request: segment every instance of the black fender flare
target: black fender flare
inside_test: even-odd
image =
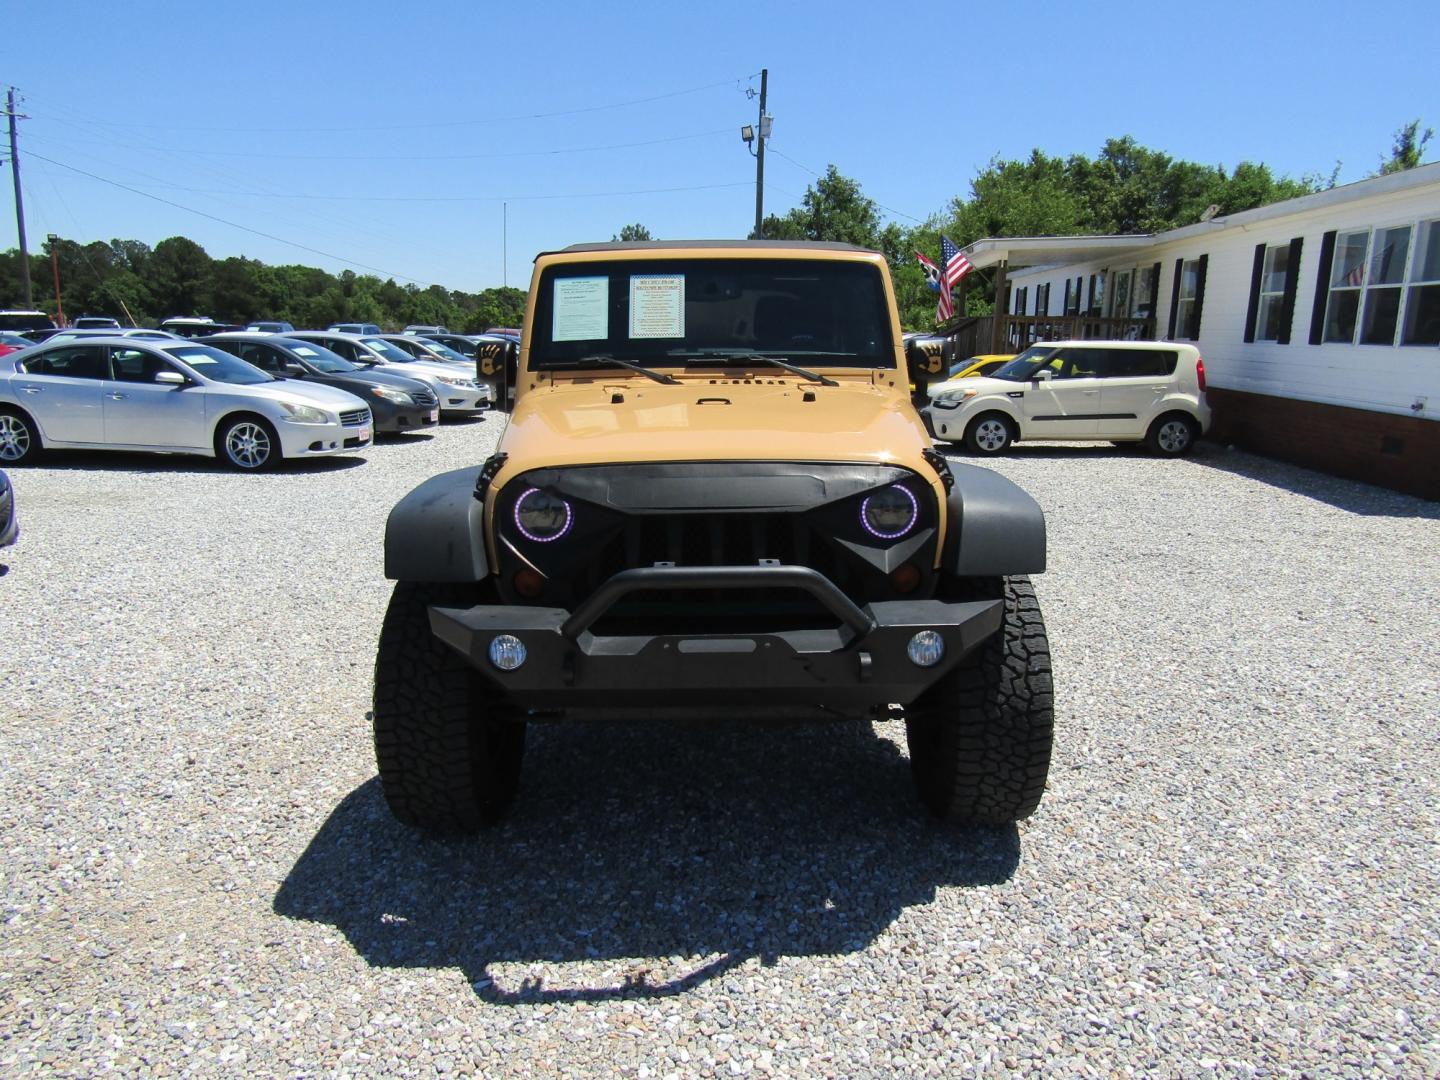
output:
[[[439,474],[417,486],[396,504],[387,519],[384,544],[384,572],[387,579],[414,582],[472,583],[482,581],[489,573],[484,537],[484,505],[474,494],[481,469],[480,465]]]
[[[955,482],[947,500],[947,527],[941,566],[946,572],[963,577],[990,577],[1042,573],[1046,567],[1046,525],[1043,511],[1032,497],[1012,481],[986,468],[951,462],[951,469]]]

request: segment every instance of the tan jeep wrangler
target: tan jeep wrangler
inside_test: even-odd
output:
[[[514,409],[495,454],[482,465],[440,475],[417,487],[392,510],[385,536],[385,575],[397,582],[381,631],[375,672],[374,735],[383,794],[399,820],[435,830],[473,829],[498,818],[517,794],[527,720],[539,717],[581,720],[646,712],[668,723],[721,711],[762,719],[798,716],[904,720],[914,778],[925,806],[942,819],[1000,824],[1030,815],[1043,794],[1053,734],[1049,644],[1028,574],[1045,569],[1045,519],[1033,499],[999,475],[937,455],[909,398],[907,368],[888,268],[881,254],[845,245],[740,241],[579,245],[537,258],[515,371]]]

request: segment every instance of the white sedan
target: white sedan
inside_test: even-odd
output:
[[[163,341],[108,337],[41,345],[0,357],[0,465],[29,463],[44,448],[113,449],[189,453],[216,457],[238,470],[259,472],[284,460],[356,452],[371,445],[373,429],[371,411],[362,399],[336,388],[293,380],[279,380],[219,349],[185,340]]]

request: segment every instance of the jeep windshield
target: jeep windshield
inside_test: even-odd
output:
[[[777,366],[766,357],[805,367],[894,368],[895,360],[888,305],[880,270],[872,264],[840,260],[788,259],[622,258],[612,261],[559,264],[545,269],[538,284],[529,360],[532,371],[599,366],[593,358],[607,356],[652,368]]]
[[[1033,346],[990,374],[989,378],[1020,382],[1028,381],[1036,371],[1047,363],[1058,350],[1054,346]]]

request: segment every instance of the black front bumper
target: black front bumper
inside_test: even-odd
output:
[[[806,567],[769,565],[749,567],[657,567],[625,571],[615,576],[575,610],[504,605],[429,609],[432,630],[521,706],[535,708],[689,705],[814,706],[857,717],[889,703],[908,704],[1002,626],[1003,604],[999,601],[953,603],[936,600],[879,601],[859,608],[823,576]],[[617,601],[636,591],[729,588],[802,588],[834,615],[839,626],[749,634],[662,634],[635,636],[596,636],[590,629]],[[907,657],[907,643],[921,630],[934,630],[945,641],[944,657],[932,667],[919,667]],[[491,641],[505,633],[524,644],[528,659],[514,671],[499,671],[488,658]]]

